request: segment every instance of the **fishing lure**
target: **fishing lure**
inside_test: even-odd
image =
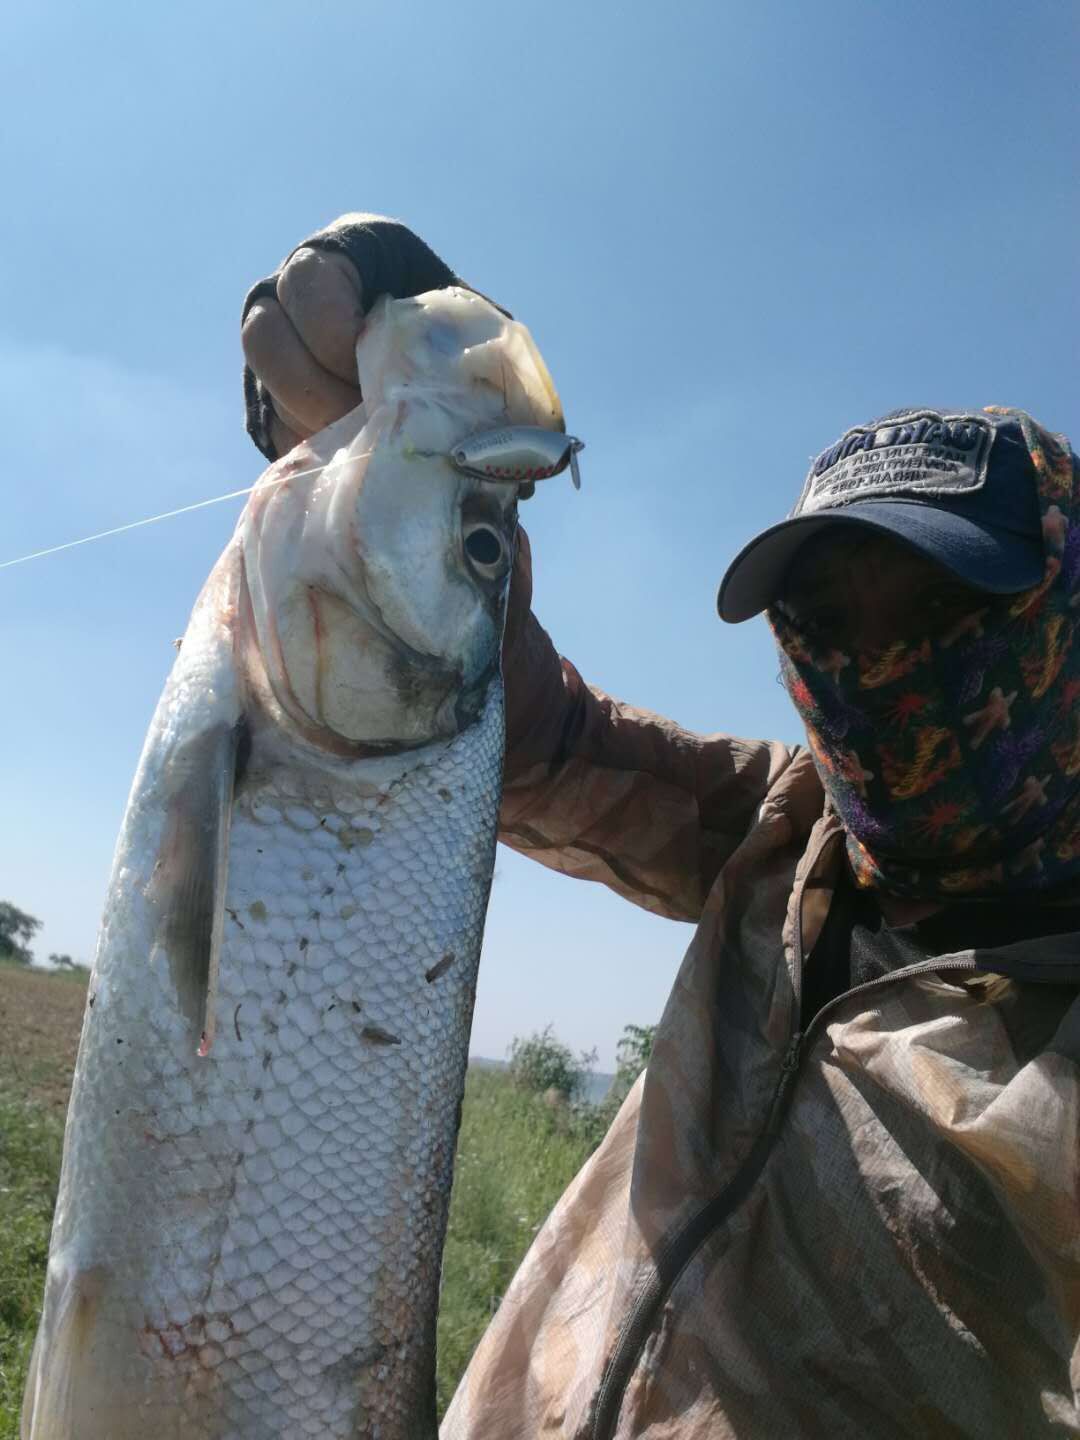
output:
[[[578,455],[585,443],[575,437],[534,426],[521,425],[505,427],[473,435],[452,450],[450,456],[453,465],[464,474],[477,480],[500,483],[510,482],[527,483],[556,476],[569,466],[574,489],[581,489]]]

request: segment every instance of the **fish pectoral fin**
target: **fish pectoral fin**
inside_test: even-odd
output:
[[[193,1041],[200,1054],[206,1054],[213,1040],[218,970],[224,919],[231,815],[236,781],[249,749],[246,725],[242,721],[214,726],[183,741],[168,759],[164,825],[160,849],[147,894],[159,911],[154,948],[165,951],[180,1010],[191,1026]]]
[[[20,1427],[20,1440],[82,1440],[105,1433],[94,1428],[92,1420],[97,1383],[100,1357],[95,1354],[96,1324],[101,1297],[107,1277],[102,1266],[78,1271],[56,1257],[50,1261],[46,1282],[43,1313],[27,1373]]]

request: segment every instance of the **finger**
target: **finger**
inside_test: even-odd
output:
[[[503,641],[504,653],[512,653],[520,641],[530,613],[532,594],[532,560],[529,539],[524,529],[519,525],[516,531],[514,560],[509,591]]]
[[[303,247],[292,255],[280,274],[277,285],[277,297],[304,344],[323,368],[344,381],[357,385],[357,374],[355,352],[357,338],[363,323],[362,282],[352,262],[342,254]]]
[[[270,299],[261,299],[250,307],[242,327],[242,343],[247,363],[273,396],[280,415],[288,414],[310,434],[336,420],[360,403],[360,391],[324,369],[306,347],[280,304]]]
[[[269,423],[269,433],[277,458],[284,456],[305,438],[302,434],[296,432],[284,424],[275,414],[271,416]]]
[[[313,432],[311,428],[289,410],[282,400],[271,392],[272,412],[284,427],[302,438],[306,438]]]
[[[531,606],[533,586],[533,566],[530,539],[524,527],[519,524],[515,534],[515,550],[512,577],[512,586],[515,602],[527,609]]]

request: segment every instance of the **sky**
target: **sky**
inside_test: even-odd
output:
[[[582,493],[552,481],[524,509],[536,563],[535,611],[591,684],[696,730],[799,740],[763,621],[728,628],[714,614],[716,582],[742,543],[789,511],[811,458],[850,426],[904,404],[1014,404],[1079,439],[1077,242],[1080,231],[1080,8],[1053,0],[914,0],[891,6],[860,0],[678,0],[666,6],[554,0],[546,4],[245,0],[177,5],[9,0],[0,13],[0,169],[5,197],[0,269],[0,560],[252,484],[262,463],[242,430],[238,318],[244,291],[314,229],[350,208],[402,217],[468,279],[528,324],[560,389],[570,430],[586,439]],[[0,572],[0,894],[45,922],[35,950],[91,958],[112,850],[142,739],[195,595],[240,513],[239,500]],[[596,886],[563,878],[500,848],[477,999],[473,1053],[502,1057],[512,1038],[546,1025],[609,1070],[623,1025],[658,1020],[692,930],[646,914]]]

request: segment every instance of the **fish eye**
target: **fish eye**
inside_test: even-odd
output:
[[[463,542],[466,555],[475,569],[486,578],[493,578],[507,569],[508,552],[505,540],[498,530],[488,524],[473,522],[464,528]]]

